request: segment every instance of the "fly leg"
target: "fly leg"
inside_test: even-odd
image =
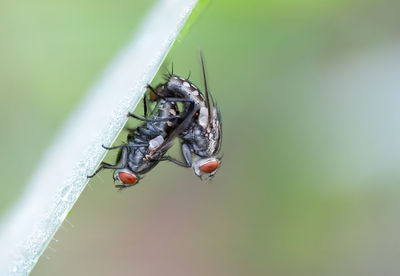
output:
[[[159,94],[153,87],[148,84],[147,86],[146,84],[146,88],[147,88],[155,95],[150,94],[150,100],[154,100],[158,98],[164,99],[164,97]]]
[[[167,102],[187,102],[194,103],[195,101],[188,99],[182,98],[170,97],[166,97],[163,99]]]
[[[146,95],[144,95],[143,100],[143,106],[144,114],[144,118],[148,118],[148,116],[150,105],[149,107],[148,101]],[[132,117],[139,120],[143,121],[147,121],[146,120],[132,113],[128,112],[127,117]],[[146,86],[151,89],[153,91],[154,89],[149,85]],[[127,128],[128,131],[133,131],[134,129]],[[149,112],[152,113],[152,112],[153,111]],[[156,106],[155,108],[157,108]]]
[[[162,157],[160,161],[170,161],[180,166],[185,167],[191,167],[192,165],[191,151],[188,145],[184,143],[183,143],[181,147],[182,153],[184,160],[184,162],[178,160],[170,156],[166,156]]]
[[[188,144],[184,143],[183,143],[181,147],[181,152],[188,167],[191,167],[192,165],[191,149],[189,148]]]
[[[159,122],[168,121],[170,120],[182,118],[182,116],[177,116],[179,115],[173,116],[171,116],[163,118],[149,119],[151,118],[143,118],[131,113],[128,113],[127,115],[128,117],[132,117],[138,120],[148,122]]]
[[[144,117],[147,117],[148,115],[148,106],[147,99],[146,95],[144,95],[143,99],[143,103],[144,107],[143,105],[144,111]]]
[[[112,150],[121,148],[126,146],[126,144],[122,145],[121,145],[110,147],[108,147],[104,145],[102,145],[103,148],[107,150]]]
[[[160,161],[170,161],[177,165],[187,168],[188,167],[192,167],[188,165],[184,162],[178,160],[170,156],[165,156],[161,158]]]
[[[87,178],[91,178],[93,177],[102,170],[105,169],[116,169],[120,167],[116,165],[107,164],[109,163],[102,162],[100,165],[100,166],[92,175],[88,175]]]
[[[138,120],[142,121],[151,122],[155,122],[154,120],[148,119],[148,111],[149,107],[146,95],[145,94],[143,98],[144,112],[144,118],[138,116],[130,112],[128,112],[127,117],[132,117]],[[152,91],[151,92],[155,94],[157,96],[155,97],[161,98],[154,89],[149,85],[145,86]],[[166,118],[163,118],[165,119],[158,120],[158,122],[164,121],[168,121],[170,119]],[[157,104],[151,113],[157,108],[158,104],[157,102]],[[151,100],[151,96],[150,94],[150,98]],[[129,128],[128,130],[130,130]]]
[[[119,149],[127,146],[132,147],[145,147],[149,145],[147,144],[124,144],[122,145],[115,146],[111,147],[108,147],[104,145],[102,145],[103,148],[107,150],[110,150]]]
[[[152,119],[148,118],[145,114],[145,118],[140,117],[132,113],[128,112],[127,116],[130,117],[132,117],[138,120],[148,122],[160,122],[167,121],[175,119],[183,118],[183,117],[178,115],[174,116],[168,116],[170,117]],[[187,102],[194,103],[194,101],[186,99],[178,98],[165,98],[164,100],[167,102]]]
[[[150,106],[149,99],[151,102],[151,95],[149,95],[149,97],[145,94],[143,98],[144,110],[144,117],[146,118],[156,110],[158,106],[158,102],[154,108],[151,108],[151,104]],[[147,85],[147,89],[148,87],[153,93],[157,93],[152,91],[154,91],[154,89],[149,85]],[[149,98],[150,96],[150,100]],[[158,95],[157,96],[158,98]]]
[[[121,157],[122,163],[121,165],[115,164],[117,165],[113,165],[103,162],[101,163],[99,167],[92,175],[88,175],[87,178],[91,178],[93,177],[102,170],[105,169],[121,169],[125,168],[127,164],[128,154],[128,150],[126,145],[124,145],[122,149],[122,153]]]

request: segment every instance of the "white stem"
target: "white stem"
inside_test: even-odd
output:
[[[127,121],[126,113],[133,110],[142,97],[145,90],[145,85],[151,82],[179,33],[196,4],[198,0],[162,0],[157,3],[147,16],[131,41],[103,74],[68,120],[45,155],[37,170],[28,184],[24,193],[15,205],[6,215],[0,225],[0,275],[27,275],[32,269],[62,223],[88,182],[87,175],[92,174],[107,152],[100,146],[103,144],[108,146],[112,144]]]

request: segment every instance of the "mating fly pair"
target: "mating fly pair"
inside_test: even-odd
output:
[[[173,74],[168,74],[166,82],[154,88],[148,86],[150,93],[149,97],[151,102],[156,102],[155,108],[151,113],[152,117],[148,117],[148,99],[144,96],[144,118],[128,113],[128,116],[145,122],[129,132],[127,139],[127,143],[119,146],[111,147],[102,146],[108,150],[119,149],[116,164],[112,165],[103,162],[93,175],[87,176],[91,178],[103,169],[114,169],[114,179],[121,183],[115,187],[124,188],[137,184],[141,176],[149,171],[161,161],[167,160],[184,167],[193,167],[195,174],[203,179],[208,179],[213,176],[220,165],[221,156],[217,156],[220,151],[222,142],[221,117],[217,104],[208,90],[203,58],[200,52],[200,55],[205,91],[205,95],[193,84],[188,80]],[[183,162],[165,154],[173,145],[174,138],[180,138]],[[177,103],[181,102],[184,109],[180,112]]]

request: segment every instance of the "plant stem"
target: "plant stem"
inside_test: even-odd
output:
[[[159,69],[164,59],[197,3],[197,0],[170,0],[168,1],[159,1],[152,9],[131,41],[104,72],[98,81],[88,93],[79,106],[71,115],[42,160],[21,197],[5,217],[0,225],[0,275],[27,275],[32,269],[62,223],[88,182],[87,175],[92,174],[107,152],[100,145],[110,146],[119,134],[127,120],[126,114],[134,109],[145,91],[146,84],[150,83]]]

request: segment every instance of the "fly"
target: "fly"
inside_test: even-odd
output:
[[[113,178],[121,183],[115,187],[122,188],[130,187],[137,184],[143,174],[148,172],[157,165],[167,151],[172,145],[172,141],[178,131],[179,133],[182,129],[186,128],[190,121],[188,115],[193,116],[192,106],[188,108],[185,117],[180,117],[178,108],[176,103],[168,100],[161,99],[158,102],[156,111],[152,119],[130,131],[127,137],[127,143],[122,145],[111,147],[102,146],[108,150],[119,149],[115,165],[102,162],[99,168],[91,175],[87,178],[91,178],[104,169],[115,169]],[[144,115],[147,119],[147,104],[146,97],[144,97]],[[134,114],[128,113],[129,117],[136,117]]]
[[[169,156],[162,157],[162,160],[168,160],[178,165],[185,167],[193,167],[195,174],[203,179],[208,179],[215,174],[221,162],[221,156],[217,156],[220,152],[222,140],[222,136],[221,115],[217,104],[208,89],[204,63],[201,51],[200,55],[205,91],[205,98],[201,91],[192,83],[187,79],[182,78],[172,73],[168,75],[167,82],[159,85],[154,89],[149,86],[151,90],[150,99],[160,101],[166,100],[177,102],[183,102],[184,109],[186,114],[193,113],[192,117],[186,117],[190,121],[187,127],[177,133],[181,140],[181,150],[184,162],[175,159]],[[138,119],[143,119],[136,116],[134,117]]]

